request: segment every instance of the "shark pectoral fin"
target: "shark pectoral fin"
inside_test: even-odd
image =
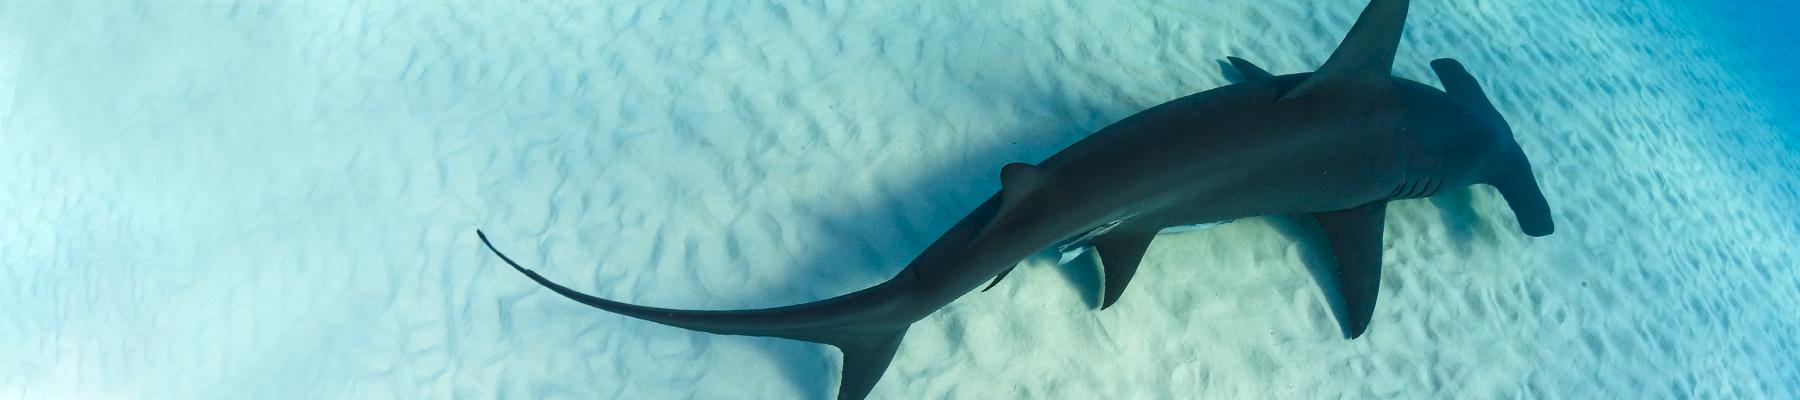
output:
[[[838,348],[843,356],[843,368],[837,400],[856,400],[866,398],[880,379],[893,359],[907,329],[903,327],[895,332],[838,341],[831,344]]]
[[[1104,288],[1101,305],[1102,311],[1116,303],[1135,274],[1146,250],[1156,233],[1154,231],[1146,232],[1116,230],[1092,239],[1093,247],[1098,254],[1102,265]]]
[[[991,289],[996,285],[1016,268],[1016,266],[1007,269],[1003,271],[992,279],[988,285],[981,289],[982,292],[985,292]]]
[[[1388,79],[1402,32],[1409,4],[1409,0],[1371,0],[1340,44],[1324,64],[1312,75],[1282,98],[1289,99],[1301,97],[1323,85],[1336,81],[1364,79]]]
[[[1336,262],[1336,274],[1338,294],[1346,308],[1336,315],[1345,338],[1354,339],[1364,333],[1372,316],[1379,290],[1382,256],[1382,239],[1385,211],[1385,202],[1376,202],[1350,209],[1312,214],[1320,225],[1327,237]]]
[[[1274,75],[1244,59],[1236,57],[1227,57],[1228,63],[1247,81],[1255,81],[1273,79]]]

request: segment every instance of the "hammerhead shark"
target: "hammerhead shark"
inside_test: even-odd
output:
[[[1408,0],[1371,0],[1330,58],[1316,72],[1275,76],[1241,58],[1227,58],[1245,80],[1163,103],[1109,125],[1037,164],[1011,163],[1000,169],[1001,190],[949,229],[893,278],[862,290],[815,302],[765,309],[703,311],[646,307],[587,295],[549,280],[504,255],[478,230],[483,245],[519,272],[560,295],[595,308],[651,322],[714,334],[777,337],[836,346],[843,357],[838,400],[864,399],[884,373],[910,326],[988,281],[997,282],[1018,263],[1051,246],[1089,246],[1098,254],[1103,280],[1102,310],[1116,304],[1154,237],[1163,229],[1274,214],[1310,214],[1324,233],[1335,262],[1334,279],[1319,279],[1325,293],[1343,306],[1334,310],[1342,335],[1354,340],[1367,330],[1379,292],[1385,210],[1389,201],[1433,196],[1444,189],[1485,183],[1496,189],[1510,207],[1522,232],[1535,238],[1554,232],[1550,209],[1513,132],[1474,79],[1456,60],[1440,59],[1430,63],[1445,89],[1390,75],[1408,7]]]

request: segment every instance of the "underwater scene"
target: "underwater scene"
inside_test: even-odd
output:
[[[1800,398],[1800,94],[1800,3],[1785,1],[1316,0],[1060,0],[859,2],[830,0],[371,1],[367,0],[0,0],[0,399],[857,399]]]

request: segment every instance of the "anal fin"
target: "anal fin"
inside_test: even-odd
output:
[[[1014,266],[1003,271],[992,279],[989,284],[984,287],[981,291],[985,292],[991,289],[995,286],[1002,280],[1010,274],[1018,266]]]
[[[1145,232],[1126,230],[1116,230],[1092,239],[1093,246],[1100,258],[1103,271],[1102,277],[1104,288],[1101,305],[1102,310],[1110,307],[1117,302],[1137,269],[1147,248],[1156,235],[1155,231]]]
[[[1379,292],[1382,257],[1382,237],[1384,226],[1385,202],[1376,202],[1350,209],[1312,214],[1326,234],[1336,263],[1335,276],[1335,289],[1344,306],[1344,310],[1335,310],[1340,327],[1346,338],[1355,339],[1365,332],[1371,319]],[[1327,295],[1332,295],[1332,285],[1326,282],[1320,282]]]

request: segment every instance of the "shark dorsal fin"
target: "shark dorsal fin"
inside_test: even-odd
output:
[[[1409,5],[1409,0],[1371,0],[1338,47],[1319,70],[1286,95],[1284,99],[1301,97],[1321,86],[1338,81],[1378,78],[1387,78],[1390,74]]]
[[[997,215],[1004,215],[1013,210],[1020,203],[1039,191],[1051,181],[1053,177],[1051,173],[1031,164],[1023,163],[1012,163],[1004,166],[1001,172],[1002,196],[1000,209]]]
[[[974,243],[982,241],[995,231],[997,226],[1016,218],[1022,205],[1035,197],[1054,181],[1054,176],[1051,172],[1027,163],[1009,163],[1002,168],[1001,179],[1000,205],[994,214],[969,243]]]

